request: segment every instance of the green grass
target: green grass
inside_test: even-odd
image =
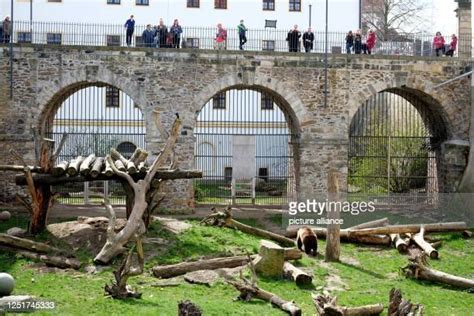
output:
[[[103,294],[103,286],[112,280],[111,268],[95,275],[88,275],[81,272],[61,272],[57,273],[39,272],[32,266],[32,262],[4,252],[0,252],[0,270],[10,272],[17,280],[16,294],[30,294],[46,300],[53,299],[58,307],[53,311],[40,312],[36,315],[177,315],[177,301],[190,299],[202,308],[204,315],[286,315],[263,301],[253,300],[248,303],[232,301],[239,293],[232,287],[220,282],[212,288],[206,286],[185,284],[174,287],[152,287],[153,283],[158,281],[149,274],[151,266],[225,255],[232,255],[257,251],[259,239],[234,230],[214,227],[199,226],[196,221],[190,221],[194,227],[179,235],[168,232],[158,223],[154,223],[149,232],[149,236],[162,238],[170,242],[165,246],[150,244],[145,245],[146,256],[152,256],[146,260],[146,274],[130,279],[130,284],[143,293],[143,299],[119,301],[106,298]],[[343,259],[351,257],[352,264],[346,263],[323,264],[321,255],[317,259],[305,258],[296,264],[310,268],[314,273],[313,288],[300,289],[291,281],[280,279],[259,278],[259,286],[289,300],[295,300],[303,310],[305,315],[315,314],[310,293],[326,285],[326,277],[331,274],[338,274],[346,285],[348,290],[334,293],[338,296],[340,304],[353,306],[381,302],[387,307],[389,290],[393,287],[400,288],[406,298],[425,305],[426,315],[472,315],[474,306],[474,294],[449,287],[408,279],[399,274],[399,268],[406,264],[407,258],[393,249],[385,249],[343,244],[342,251]],[[443,245],[440,249],[440,261],[430,261],[433,268],[474,279],[474,239],[464,240],[457,234],[440,235],[443,240]],[[26,220],[14,217],[10,223],[0,223],[0,233],[11,226],[26,226]],[[324,242],[320,242],[319,251],[324,253]],[[256,220],[248,220],[246,224],[257,225]],[[81,255],[82,260],[87,261],[91,259]],[[50,238],[45,233],[40,239]]]

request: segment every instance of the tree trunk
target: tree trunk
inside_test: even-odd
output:
[[[273,241],[277,242],[283,246],[295,246],[295,241],[293,240],[278,234],[268,231],[247,225],[233,219],[231,221],[231,225],[237,229],[241,231],[249,234],[267,239],[273,240]]]
[[[325,260],[327,262],[332,262],[339,261],[340,253],[340,225],[336,224],[328,224],[327,229]],[[337,175],[335,171],[331,170],[328,177],[328,195],[329,201],[338,201],[339,197],[338,194],[339,192]],[[328,220],[338,220],[340,217],[339,211],[335,209],[333,210],[328,210]]]
[[[437,250],[432,247],[430,243],[426,242],[424,239],[424,233],[425,231],[424,226],[421,226],[420,232],[412,237],[413,241],[432,259],[438,259],[439,255]]]
[[[0,245],[4,245],[10,247],[24,249],[36,252],[47,253],[60,253],[61,251],[60,249],[50,246],[44,243],[36,242],[28,239],[22,238],[17,237],[2,233],[0,233]]]
[[[52,256],[43,254],[39,254],[28,251],[18,251],[17,253],[23,257],[43,262],[44,263],[49,266],[52,266],[64,269],[71,268],[76,270],[80,269],[81,264],[80,261],[74,258],[69,258],[56,256]]]
[[[341,229],[340,232],[340,240],[346,242],[364,244],[390,246],[390,240],[389,236],[383,235],[374,235],[350,236],[350,231],[347,229]],[[311,227],[311,228],[318,238],[326,239],[327,233],[327,229],[319,227]],[[286,236],[295,238],[297,233],[297,228],[293,227],[289,227],[286,232]]]
[[[404,253],[407,251],[409,244],[409,238],[408,241],[402,238],[401,238],[400,234],[391,234],[390,237],[392,244],[400,253]]]
[[[312,295],[314,305],[315,305],[318,315],[323,316],[361,316],[380,315],[383,311],[383,305],[381,304],[368,305],[356,307],[346,307],[337,305],[337,298],[329,296],[324,296],[320,294],[314,295]]]
[[[312,283],[312,276],[311,276],[305,272],[288,262],[285,262],[283,267],[284,275],[289,278],[293,280],[299,286],[304,285],[308,285]]]
[[[393,288],[390,290],[389,299],[388,316],[423,316],[423,305],[419,304],[414,304],[409,301],[411,300],[406,300],[402,298],[401,290]]]
[[[90,173],[92,166],[93,162],[95,161],[96,157],[94,154],[91,154],[83,161],[80,167],[80,174],[86,176]]]
[[[388,218],[384,218],[376,220],[375,220],[364,223],[363,223],[347,228],[347,230],[352,230],[363,229],[367,228],[380,227],[386,226],[390,223],[389,222]]]
[[[126,205],[126,218],[128,219],[133,209],[134,203],[134,193],[133,189],[126,180],[121,180],[120,182],[124,191],[126,200],[125,207]]]
[[[29,227],[29,231],[32,235],[36,235],[44,231],[46,227],[47,222],[47,218],[48,212],[52,204],[52,199],[53,195],[51,191],[51,187],[48,185],[37,185],[35,189],[36,193],[36,201],[33,201],[33,210]]]
[[[418,233],[423,225],[426,232],[450,232],[463,231],[467,229],[467,226],[465,222],[449,222],[447,223],[421,224],[399,225],[393,225],[382,227],[370,228],[350,231],[350,236],[358,236],[379,234],[386,235],[392,234],[411,233]]]

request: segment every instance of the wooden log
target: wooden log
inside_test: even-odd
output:
[[[33,241],[28,239],[22,238],[17,237],[2,233],[0,233],[0,245],[8,246],[8,247],[24,249],[37,252],[46,253],[60,253],[61,250],[43,243]]]
[[[78,157],[70,161],[69,165],[67,169],[67,174],[72,177],[78,174],[80,166],[84,160],[84,157],[80,156],[78,156]]]
[[[149,153],[140,148],[137,148],[129,160],[138,166],[143,162],[145,162],[148,157]]]
[[[285,260],[284,257],[284,249],[275,243],[267,240],[260,240],[259,254],[256,259],[253,260],[253,266],[255,267],[255,271],[264,276],[269,277],[281,277],[283,273],[283,268]]]
[[[32,174],[33,181],[35,185],[55,185],[67,183],[81,182],[99,180],[120,180],[121,178],[113,173],[108,177],[105,170],[96,177],[92,177],[93,171],[92,169],[91,172],[88,176],[83,176],[79,175],[74,177],[65,176],[55,177],[50,174],[44,174],[40,173]],[[203,173],[199,170],[184,170],[177,169],[173,170],[160,170],[156,172],[154,180],[163,180],[186,179],[201,178]],[[27,185],[25,175],[16,175],[15,182],[18,185]],[[133,175],[134,180],[138,180],[143,179],[146,175],[141,173]],[[97,158],[97,160],[104,158]]]
[[[297,248],[284,248],[285,260],[298,260],[302,258],[302,252]]]
[[[69,163],[68,161],[61,161],[61,162],[57,164],[57,165],[53,167],[52,171],[52,175],[56,177],[57,177],[61,176],[65,174],[68,167]]]
[[[387,217],[375,220],[360,224],[347,228],[347,230],[352,230],[369,228],[387,226],[389,223],[389,221]]]
[[[371,235],[378,234],[387,235],[391,234],[412,233],[419,233],[421,226],[425,226],[425,232],[448,232],[463,231],[467,229],[467,226],[465,222],[448,222],[446,223],[422,224],[398,225],[391,225],[383,227],[370,228],[350,231],[349,234],[353,236]]]
[[[137,172],[137,168],[135,164],[131,161],[128,161],[126,166],[127,170],[128,173],[132,175],[132,174],[136,174]]]
[[[467,239],[472,237],[472,233],[473,235],[472,231],[468,230],[464,230],[462,233],[462,236]]]
[[[317,311],[318,315],[323,316],[361,316],[380,315],[383,311],[383,304],[378,304],[368,305],[356,307],[352,307],[338,306],[336,297],[326,296],[319,294],[312,294],[312,299]]]
[[[190,301],[188,300],[184,300],[186,301],[180,301],[178,304],[178,316],[201,316],[202,312],[199,307]]]
[[[393,288],[389,292],[389,297],[388,316],[405,316],[409,315],[416,316],[422,316],[424,307],[420,304],[414,304],[410,302],[410,300],[403,299],[402,296],[401,290]]]
[[[104,168],[105,170],[104,158],[102,157],[97,157],[92,166],[92,168],[90,172],[90,176],[93,178],[97,178],[101,173]]]
[[[312,276],[311,276],[302,270],[296,267],[290,263],[289,262],[285,262],[283,268],[284,275],[289,278],[293,280],[298,286],[307,285],[311,284],[312,282]]]
[[[243,232],[253,235],[257,236],[277,242],[283,246],[293,246],[295,245],[295,241],[284,236],[265,230],[247,225],[233,219],[231,221],[232,228],[233,227]]]
[[[96,158],[95,154],[91,154],[81,163],[80,168],[80,174],[83,175],[87,176],[90,173],[92,165]]]
[[[0,171],[6,171],[23,172],[24,170],[24,166],[20,165],[0,165]],[[38,166],[27,166],[29,167],[31,172],[37,173],[41,173],[45,171],[40,167]]]
[[[437,270],[430,268],[424,264],[424,260],[422,256],[418,256],[414,259],[410,260],[409,264],[405,267],[401,269],[407,277],[435,282],[445,284],[451,285],[455,287],[463,288],[467,289],[474,288],[474,280],[450,274]]]
[[[80,269],[81,265],[80,261],[74,258],[70,258],[57,256],[52,256],[44,254],[40,254],[28,251],[18,251],[17,253],[23,257],[43,262],[44,263],[49,266],[52,266],[64,269],[71,268],[76,270]]]
[[[328,224],[327,227],[326,245],[325,252],[325,262],[335,262],[339,261],[341,249],[340,244],[341,237],[340,236],[340,225],[336,224]],[[338,179],[336,171],[330,170],[327,183],[329,196],[329,201],[339,201],[339,192]],[[332,209],[334,210],[328,212],[328,219],[336,221],[340,218],[340,212],[336,209]]]
[[[125,172],[126,172],[126,168],[124,164],[121,162],[123,161],[117,160],[114,163],[116,168],[120,171]]]
[[[440,247],[441,247],[443,242],[441,240],[431,243],[431,245],[433,248],[438,249]]]
[[[233,268],[241,266],[246,264],[249,262],[249,258],[246,256],[235,256],[233,257],[227,257],[210,259],[191,262],[184,262],[177,264],[161,266],[156,266],[152,268],[153,275],[158,278],[169,278],[184,274],[190,272],[201,270],[210,270],[222,268]]]
[[[120,161],[125,167],[127,165],[128,161],[122,154],[115,149],[113,148],[111,148],[110,151],[110,156],[111,156],[113,160],[118,161],[116,160]]]
[[[407,250],[409,245],[406,239],[401,238],[400,234],[391,234],[390,237],[392,245],[401,253],[405,253]]]
[[[257,298],[269,302],[273,305],[277,307],[291,315],[300,316],[302,313],[301,309],[292,301],[287,301],[270,292],[264,290],[253,285],[247,283],[235,281],[228,281],[228,283],[232,285],[240,292],[239,299],[246,301],[248,301],[252,298]]]
[[[412,236],[412,240],[432,259],[438,259],[439,255],[437,250],[432,247],[431,244],[425,241],[424,238],[425,229],[422,225],[419,233]]]
[[[105,160],[105,168],[104,173],[107,177],[111,177],[112,176],[116,174],[114,173],[109,161],[107,159],[103,159]]]

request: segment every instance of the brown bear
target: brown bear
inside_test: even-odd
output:
[[[315,233],[308,227],[303,227],[298,230],[297,235],[297,247],[302,251],[304,251],[307,255],[311,255],[315,256],[317,253],[317,237]]]

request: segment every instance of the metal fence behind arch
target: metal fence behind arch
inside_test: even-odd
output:
[[[122,24],[76,23],[60,22],[14,21],[11,39],[14,43],[28,43],[50,45],[95,46],[126,46],[126,30]],[[385,40],[378,39],[373,54],[388,55],[421,56],[435,56],[436,54],[433,48],[433,35],[424,33],[408,33],[387,36]],[[247,33],[248,42],[244,45],[244,49],[250,51],[271,51],[284,52],[289,50],[287,38],[288,30],[281,30],[270,28],[264,29],[249,29]],[[199,49],[215,49],[216,27],[204,27],[184,26],[180,41],[180,47]],[[346,46],[345,42],[346,32],[328,32],[328,49],[330,53],[346,53]],[[136,25],[131,46],[136,47],[159,47],[157,40],[148,45],[142,41],[142,32],[146,29],[146,25]],[[239,37],[237,28],[228,28],[225,49],[230,50],[239,50]],[[315,38],[312,53],[324,53],[325,33],[321,31],[314,31]],[[472,41],[472,37],[459,37],[457,50],[470,51]],[[304,49],[301,39],[298,50],[304,53]],[[447,46],[450,41],[450,35],[446,34],[445,38]],[[302,35],[305,30],[301,30]]]

